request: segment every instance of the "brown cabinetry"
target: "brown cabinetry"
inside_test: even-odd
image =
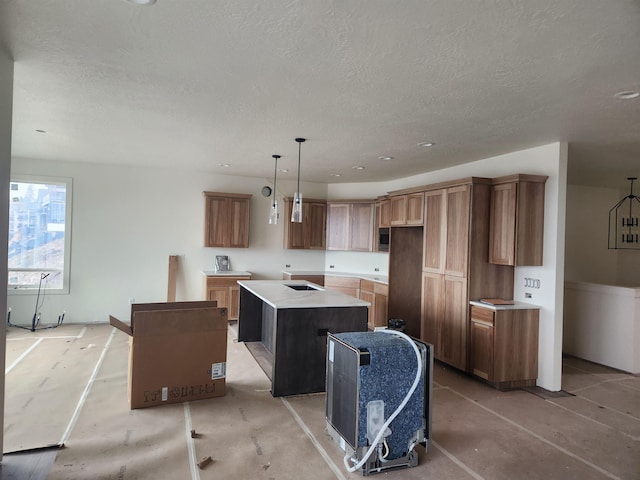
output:
[[[205,275],[204,280],[204,300],[216,301],[219,308],[223,307],[228,309],[228,320],[237,320],[239,313],[239,286],[237,283],[238,280],[251,280],[251,275],[239,275],[235,276],[227,275],[213,276],[209,275]]]
[[[360,299],[367,301],[371,304],[368,315],[368,328],[372,330],[376,327],[387,326],[388,322],[387,314],[388,310],[388,285],[374,281],[361,279],[360,282]]]
[[[249,248],[249,215],[251,195],[215,192],[204,192],[205,200],[205,238],[204,243],[205,247],[240,248]]]
[[[326,201],[322,200],[303,200],[302,208],[303,216],[302,223],[294,223],[290,221],[293,203],[292,199],[285,198],[285,210],[286,216],[284,220],[285,226],[284,242],[287,249],[301,249],[324,250],[326,243],[326,230],[327,208]]]
[[[423,216],[424,192],[418,192],[403,195],[393,196],[390,199],[390,226],[414,226],[423,224]]]
[[[468,303],[470,299],[485,297],[511,298],[513,294],[513,268],[488,264],[487,255],[489,238],[488,229],[491,184],[489,179],[474,177],[435,186],[425,192],[425,217],[423,243],[421,326],[420,333],[422,339],[434,345],[436,358],[462,370],[468,370],[469,334],[469,314]]]
[[[374,203],[370,201],[364,201],[362,202],[328,202],[327,223],[327,250],[358,251],[373,251],[374,213]]]
[[[390,211],[391,205],[390,198],[384,197],[379,199],[377,203],[378,211],[378,226],[384,228],[390,227],[390,217],[391,213]]]
[[[502,265],[523,266],[542,266],[543,260],[544,200],[546,176],[520,175],[514,175],[493,179],[491,202],[490,229],[489,262]]]
[[[360,278],[340,276],[325,275],[324,282],[324,286],[329,289],[335,290],[360,299]]]
[[[538,349],[538,329],[539,313],[538,309],[513,309],[495,310],[471,305],[471,339],[470,372],[498,388],[516,388],[535,385],[538,373],[537,353]]]

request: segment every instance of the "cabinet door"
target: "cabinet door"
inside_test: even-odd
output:
[[[308,236],[308,249],[324,250],[326,245],[326,228],[327,208],[326,204],[314,202],[306,204],[307,212],[306,216],[307,226]],[[306,205],[303,202],[303,211]]]
[[[206,195],[205,206],[205,247],[224,247],[228,246],[229,232],[228,226],[230,221],[229,212],[229,199],[224,197],[212,196]]]
[[[385,293],[378,293],[374,288],[374,311],[373,326],[375,327],[388,326],[388,295]]]
[[[425,225],[424,232],[423,269],[425,272],[444,273],[446,238],[446,190],[439,190],[425,193]]]
[[[379,206],[380,207],[379,214],[379,227],[390,227],[390,200],[386,199],[380,201]]]
[[[442,360],[451,365],[462,370],[467,370],[468,327],[468,311],[467,286],[466,279],[458,277],[444,276],[444,311],[441,329]]]
[[[217,308],[230,308],[230,288],[227,286],[209,286],[207,289],[207,300],[212,301],[217,301]]]
[[[477,320],[472,317],[471,322],[471,330],[470,334],[471,352],[470,364],[471,373],[479,377],[489,381],[493,381],[494,375],[494,326],[490,323],[481,320]]]
[[[328,209],[327,216],[328,220],[327,233],[327,250],[343,250],[345,251],[349,249],[349,235],[350,221],[349,217],[350,205],[347,203],[333,203],[328,205]]]
[[[350,205],[349,214],[349,251],[373,251],[373,205],[369,203],[355,203]]]
[[[424,196],[424,192],[419,193],[411,194],[407,196],[407,202],[406,225],[423,225],[423,218]]]
[[[365,290],[361,289],[360,291],[359,298],[370,303],[371,304],[368,310],[368,316],[367,323],[370,330],[374,329],[375,323],[374,318],[375,320],[375,310],[374,295],[372,291]]]
[[[406,225],[407,198],[406,196],[402,195],[400,196],[392,197],[390,200],[390,226],[401,225]]]
[[[444,309],[444,303],[443,276],[439,274],[427,273],[423,273],[422,281],[421,331],[420,335],[422,340],[433,345],[435,350],[434,353],[438,359],[441,355],[440,332]]]
[[[239,285],[235,285],[229,288],[229,307],[228,320],[238,320],[239,314],[239,303],[240,289]]]
[[[470,186],[465,185],[463,186],[447,189],[446,198],[446,241],[445,274],[462,277],[466,277],[467,271],[469,236],[470,200]]]
[[[231,198],[228,200],[229,216],[229,247],[240,248],[248,248],[249,244],[249,199],[241,198]]]
[[[505,265],[515,265],[516,212],[517,184],[514,182],[492,186],[491,196],[490,225],[489,260],[490,263]]]

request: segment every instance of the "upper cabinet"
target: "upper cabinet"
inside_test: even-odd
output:
[[[390,213],[391,206],[391,200],[387,197],[381,197],[376,201],[378,227],[385,228],[390,227],[391,223],[390,224],[391,212]]]
[[[249,248],[249,221],[250,199],[252,195],[244,194],[213,192],[203,192],[205,197],[205,234],[204,247],[238,248]]]
[[[301,249],[324,250],[325,246],[327,211],[327,205],[325,200],[312,200],[314,199],[303,200],[302,206],[303,216],[302,223],[294,223],[290,221],[293,202],[291,198],[285,198],[285,209],[286,217],[284,218],[285,230],[284,238],[285,248],[290,249]]]
[[[406,226],[423,225],[423,215],[424,195],[423,191],[415,193],[393,196],[390,199],[390,226]]]
[[[327,250],[358,251],[373,251],[374,214],[375,208],[373,201],[359,201],[357,202],[328,202],[327,225]]]
[[[520,174],[493,179],[491,198],[490,225],[489,262],[500,265],[523,266],[541,266],[543,262],[543,239],[545,183],[548,177],[544,176],[524,175]]]

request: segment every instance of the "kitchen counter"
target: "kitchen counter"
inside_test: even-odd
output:
[[[239,280],[240,296],[240,308],[238,324],[238,341],[243,341],[272,383],[271,392],[274,397],[319,392],[325,390],[326,368],[327,334],[358,331],[367,332],[368,307],[370,303],[339,292],[327,290],[306,280]]]
[[[325,275],[357,278],[374,281],[386,284],[388,284],[388,276],[386,275],[343,272],[338,272],[330,270],[326,271],[316,271],[294,270],[283,270],[282,273],[287,275],[298,276],[321,276]]]
[[[535,309],[539,309],[542,308],[536,305],[521,302],[515,302],[511,305],[491,305],[483,302],[477,301],[469,301],[470,305],[479,307],[484,308],[495,311],[504,310],[512,310]]]
[[[237,283],[269,305],[277,309],[304,308],[349,307],[369,307],[370,303],[336,291],[327,290],[316,284],[302,280],[241,280]],[[290,287],[307,288],[301,291]]]
[[[251,272],[243,271],[226,271],[206,270],[202,270],[202,273],[206,276],[251,276]]]

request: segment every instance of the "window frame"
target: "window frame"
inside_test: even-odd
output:
[[[64,246],[63,279],[62,287],[58,288],[52,287],[47,287],[44,281],[41,290],[49,294],[68,294],[70,290],[71,241],[72,219],[73,181],[71,177],[44,176],[40,175],[21,174],[11,174],[10,183],[28,183],[52,185],[65,185],[65,213]],[[8,282],[7,287],[7,293],[11,295],[32,295],[37,293],[39,286],[11,286]],[[7,266],[8,270],[7,274],[14,270],[23,271],[28,269],[21,269],[11,268]],[[44,271],[47,269],[37,269],[37,271]],[[12,203],[10,197],[8,202]]]

